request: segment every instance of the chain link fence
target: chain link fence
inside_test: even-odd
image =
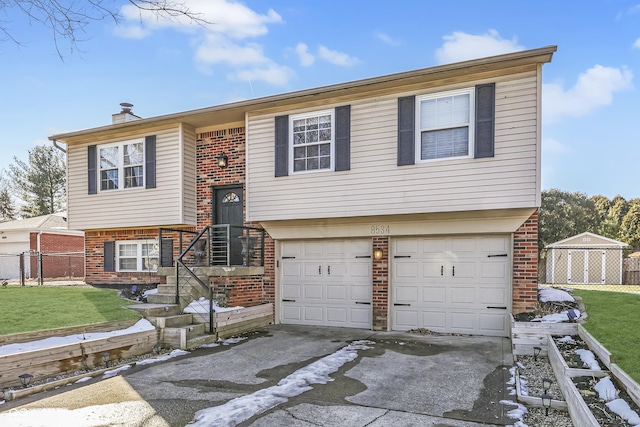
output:
[[[29,251],[20,253],[0,253],[0,282],[3,284],[19,284],[24,285],[28,283],[33,283],[42,284],[50,282],[69,281],[84,281],[84,252],[44,253],[34,251]]]
[[[538,284],[560,286],[583,289],[606,290],[620,292],[640,293],[640,248],[605,248],[583,247],[558,247],[542,249],[539,259]]]

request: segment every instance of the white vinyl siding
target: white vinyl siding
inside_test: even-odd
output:
[[[188,140],[183,136],[178,127],[145,130],[143,134],[123,135],[109,140],[99,141],[89,141],[85,144],[74,144],[68,146],[68,208],[69,228],[85,230],[89,229],[191,224],[195,224],[195,138],[192,131]],[[87,183],[87,146],[95,144],[100,145],[142,138],[148,135],[156,135],[156,188],[132,188],[125,191],[104,191],[97,194],[88,194]]]
[[[426,93],[409,92],[351,101],[351,171],[278,177],[274,177],[274,119],[276,115],[296,113],[301,111],[285,111],[248,117],[248,173],[247,213],[249,221],[324,218],[498,209],[536,207],[539,185],[539,140],[537,119],[539,115],[538,89],[538,76],[535,71],[504,77],[433,89]],[[449,91],[489,82],[496,82],[495,156],[490,158],[452,158],[444,162],[423,162],[408,166],[397,167],[397,97]],[[342,100],[326,107],[331,108],[349,101]]]

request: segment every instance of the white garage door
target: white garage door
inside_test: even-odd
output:
[[[425,238],[405,238],[393,240],[393,265],[392,290],[393,330],[406,330],[425,328],[435,332],[471,334],[493,336],[508,336],[508,315],[510,307],[510,237],[505,235],[493,236],[472,236]]]
[[[370,329],[372,315],[371,240],[310,240],[308,241],[286,241],[281,244],[281,311],[280,318],[282,323],[293,324],[334,326]]]

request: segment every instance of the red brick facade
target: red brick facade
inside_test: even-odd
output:
[[[89,231],[85,232],[85,263],[86,267],[85,278],[85,282],[93,285],[110,284],[152,284],[161,283],[161,278],[154,273],[138,272],[129,272],[105,271],[104,264],[104,242],[109,241],[114,242],[128,240],[148,240],[157,239],[158,235],[158,229],[132,229],[124,230],[118,229],[113,230]]]
[[[538,301],[537,293],[538,263],[538,213],[537,211],[523,224],[522,224],[514,234],[513,261],[513,303],[512,312],[515,314],[534,310]]]
[[[33,254],[39,251],[42,255],[42,274],[43,278],[84,278],[84,260],[82,254],[84,250],[84,237],[64,234],[59,234],[48,232],[32,232],[30,235],[30,249]],[[30,269],[32,277],[38,277],[38,261],[37,256],[30,256]]]
[[[241,127],[214,131],[198,134],[196,142],[197,223],[199,229],[212,223],[212,187],[221,186],[241,185],[246,196],[245,127]],[[211,278],[214,293],[223,293],[227,299],[227,306],[249,306],[258,305],[264,302],[275,302],[275,253],[273,240],[265,232],[264,276],[257,276],[226,278]],[[222,152],[228,156],[228,164],[226,168],[218,167],[217,158]],[[259,224],[245,222],[246,226],[261,228]],[[246,197],[243,198],[243,213],[246,212]]]
[[[388,237],[377,236],[373,238],[373,254],[377,250],[382,250],[382,258],[378,260],[374,257],[373,262],[372,279],[372,302],[373,330],[387,330],[388,326],[389,286],[389,252]]]

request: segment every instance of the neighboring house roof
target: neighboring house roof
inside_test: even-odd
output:
[[[0,223],[0,231],[40,231],[61,232],[65,234],[71,234],[82,233],[78,231],[68,229],[66,212],[59,212],[52,214],[17,220],[8,221]]]
[[[623,242],[592,233],[588,232],[584,232],[577,235],[572,236],[548,245],[547,244],[547,248],[562,247],[572,246],[575,247],[595,247],[612,246],[625,247],[629,245]],[[588,242],[581,241],[573,243],[571,243],[572,240],[581,239],[584,238],[591,238],[596,239],[601,241],[600,243]]]
[[[521,51],[485,58],[476,59],[354,81],[241,101],[193,110],[130,121],[89,129],[54,135],[48,138],[53,141],[59,141],[69,144],[85,142],[81,138],[90,134],[110,133],[117,129],[123,131],[148,127],[185,123],[195,128],[219,124],[244,123],[247,112],[263,109],[279,108],[307,102],[315,103],[327,99],[341,97],[356,99],[364,94],[379,93],[396,93],[399,86],[423,85],[428,82],[448,78],[471,75],[475,73],[506,72],[515,68],[551,61],[553,53],[557,50],[557,46],[547,46],[541,48]]]

